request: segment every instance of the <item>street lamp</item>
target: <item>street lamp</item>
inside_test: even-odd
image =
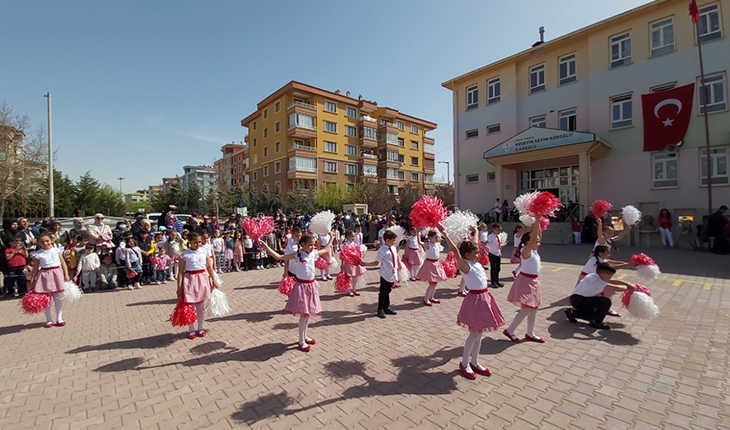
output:
[[[54,189],[53,166],[52,134],[52,126],[51,103],[51,93],[49,92],[44,95],[47,100],[47,109],[48,131],[48,199],[49,208],[48,213],[50,218],[54,217]]]
[[[117,178],[119,181],[120,182],[119,189],[120,194],[124,195],[123,194],[122,187],[122,182],[127,178],[121,177]]]
[[[440,161],[437,163],[442,164],[446,164],[447,166],[447,183],[449,186],[451,181],[450,170],[450,162],[446,161]]]

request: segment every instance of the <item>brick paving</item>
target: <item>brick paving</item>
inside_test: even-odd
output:
[[[399,314],[383,320],[374,317],[377,294],[377,271],[367,271],[368,285],[358,299],[335,293],[331,282],[320,285],[324,314],[311,323],[309,335],[318,339],[309,354],[296,351],[297,318],[282,313],[285,297],[277,292],[280,268],[222,275],[233,314],[207,322],[208,337],[191,341],[165,321],[175,304],[173,284],[146,287],[141,290],[90,294],[65,308],[66,328],[42,329],[43,317],[22,315],[15,300],[0,302],[0,338],[3,364],[0,368],[0,425],[1,429],[160,428],[289,428],[406,429],[411,428],[566,429],[730,429],[730,280],[730,258],[703,253],[657,250],[650,253],[666,273],[648,285],[663,312],[657,320],[612,319],[613,331],[600,331],[566,321],[561,309],[590,250],[584,246],[543,246],[543,305],[538,314],[537,332],[548,340],[545,344],[512,344],[500,334],[490,334],[483,340],[481,362],[493,370],[493,377],[468,381],[457,370],[467,332],[454,324],[460,302],[454,279],[441,285],[437,294],[443,304],[428,308],[420,305],[425,286],[415,282],[393,291],[392,304]],[[507,288],[492,291],[509,321],[516,309],[506,302]],[[635,271],[620,271],[626,280],[636,281]],[[629,258],[630,249],[615,253],[614,258]],[[507,276],[513,266],[505,265],[502,276]]]

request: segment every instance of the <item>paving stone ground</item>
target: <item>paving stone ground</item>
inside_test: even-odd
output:
[[[562,311],[576,278],[590,251],[586,246],[543,246],[542,305],[538,313],[537,333],[547,339],[546,344],[513,344],[500,334],[488,334],[482,342],[481,360],[494,374],[471,382],[458,374],[458,365],[467,332],[454,324],[461,299],[456,294],[456,279],[441,284],[437,294],[443,303],[430,308],[421,305],[424,283],[411,283],[392,292],[393,309],[400,313],[384,320],[375,318],[378,272],[367,271],[368,285],[358,299],[333,292],[333,282],[322,283],[320,290],[324,313],[312,322],[309,334],[318,341],[309,354],[296,350],[297,318],[281,313],[286,299],[277,292],[280,268],[222,275],[233,314],[207,322],[208,337],[191,341],[165,321],[174,306],[175,285],[147,286],[141,290],[90,294],[65,308],[66,328],[42,328],[43,317],[22,315],[15,300],[0,301],[0,429],[228,428],[467,429],[730,429],[730,257],[685,251],[655,250],[649,252],[665,272],[658,280],[647,284],[661,309],[661,317],[651,321],[636,320],[627,315],[613,322],[613,331],[600,331],[566,321]],[[517,310],[505,300],[509,287],[492,291],[509,321]],[[615,258],[628,258],[634,250],[627,248],[613,254]],[[634,270],[618,272],[626,280],[637,281]],[[507,286],[512,265],[504,265],[502,276]]]

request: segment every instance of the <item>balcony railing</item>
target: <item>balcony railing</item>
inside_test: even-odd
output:
[[[289,129],[294,128],[301,128],[311,130],[316,130],[316,126],[309,124],[301,122],[291,122],[289,126]]]
[[[434,184],[434,179],[433,175],[424,175],[424,183],[427,184],[431,185]]]
[[[292,107],[297,106],[299,107],[316,110],[316,106],[307,103],[296,101],[295,101],[289,106]]]
[[[318,148],[314,147],[296,143],[295,143],[291,145],[291,150],[299,150],[312,152],[316,152]]]
[[[378,175],[377,168],[374,166],[370,166],[364,165],[362,168],[362,172],[363,176],[368,177],[377,177]]]
[[[366,154],[362,154],[363,159],[364,158],[373,159],[377,160],[378,157],[377,156],[373,154],[369,154],[365,153]]]
[[[436,145],[430,144],[424,144],[424,151],[425,153],[434,154],[434,146]]]
[[[361,118],[362,122],[363,121],[376,123],[377,121],[376,119],[365,115],[361,116]]]

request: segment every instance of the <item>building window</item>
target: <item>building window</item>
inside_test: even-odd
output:
[[[397,173],[398,180],[402,180],[401,181],[405,180],[405,172],[401,170],[400,169]]]
[[[388,132],[386,134],[386,143],[391,144],[397,145],[398,143],[398,133]]]
[[[349,175],[357,175],[358,173],[358,166],[354,164],[347,164],[346,167],[346,174]]]
[[[411,166],[419,166],[419,161],[420,161],[419,157],[413,157],[412,155],[411,160]]]
[[[405,147],[404,138],[397,138],[397,142],[398,146],[403,147]]]
[[[377,140],[377,131],[376,129],[372,127],[367,127],[365,126],[361,128],[361,138],[376,140]]]
[[[257,121],[254,121],[253,124],[253,130],[256,130],[257,128]]]
[[[349,106],[347,106],[346,109],[346,116],[352,118],[357,118],[357,109]]]
[[[269,187],[268,183],[264,183],[262,186],[262,190],[263,192],[267,192],[269,191]]]
[[[263,168],[263,175],[264,177],[268,177],[269,175],[269,166],[267,165],[266,164]]]
[[[466,134],[466,139],[470,139],[478,137],[478,129],[472,129],[474,130],[470,130],[466,131],[465,136]]]
[[[632,97],[631,93],[626,95],[618,96],[611,98],[611,128],[614,129],[628,127],[632,126],[633,114]]]
[[[275,112],[279,112],[280,110],[280,102],[277,101],[275,104]]]
[[[257,138],[254,138],[253,141],[253,147],[256,147],[257,145]]]
[[[479,176],[478,174],[476,175],[466,175],[466,182],[467,184],[478,183],[479,181]]]
[[[417,141],[411,140],[411,150],[419,150],[419,142]]]
[[[488,88],[488,99],[486,103],[491,104],[499,102],[501,99],[501,85],[500,78],[491,79],[487,82]]]
[[[544,115],[541,115],[530,118],[530,127],[536,127],[545,128],[547,127],[546,120],[546,115],[542,114]]]
[[[728,147],[715,147],[710,149],[710,163],[712,184],[728,184]],[[706,148],[700,148],[699,155],[700,153],[700,180],[701,185],[707,185],[707,152]]]
[[[356,147],[352,145],[346,145],[346,155],[351,156],[357,156],[357,147]]]
[[[280,142],[276,142],[275,145],[275,152],[278,153],[280,152]]]
[[[332,113],[336,113],[337,111],[337,106],[335,102],[325,100],[324,105],[324,111]]]
[[[498,133],[501,131],[501,124],[492,124],[494,125],[487,126],[487,134],[491,134]]]
[[[257,181],[258,179],[258,171],[254,171],[253,174],[253,181]]]
[[[478,106],[478,85],[472,85],[474,86],[467,87],[466,91],[467,95],[467,110],[479,107]]]
[[[708,113],[727,110],[726,83],[726,77],[725,73],[720,73],[718,74],[710,75],[705,77],[705,85],[701,85],[701,78],[698,82],[699,113],[703,114],[706,108]]]
[[[496,173],[494,172],[488,172],[487,175],[487,182],[494,182],[496,179]]]
[[[411,125],[411,127],[410,129],[412,134],[418,134],[419,132],[419,127],[416,125]]]
[[[419,173],[411,173],[411,181],[414,182],[420,182],[420,177]]]
[[[717,3],[705,6],[699,8],[700,15],[697,24],[698,31],[701,42],[704,42],[722,38],[722,28],[720,20],[719,5]]]
[[[275,193],[280,193],[281,191],[281,182],[279,181],[275,181],[275,188],[274,186]]]
[[[263,150],[263,155],[264,157],[268,157],[268,147],[265,147]]]
[[[398,120],[397,122],[396,120],[396,126],[399,130],[404,131],[405,129],[405,125],[403,121]]]
[[[542,65],[534,66],[530,68],[530,94],[545,90],[545,66],[543,63]]]
[[[651,32],[651,57],[657,57],[674,51],[674,35],[673,18],[671,17],[650,24]]]
[[[264,109],[263,114],[263,118],[266,119],[268,118],[268,109]]]
[[[559,84],[562,85],[576,81],[576,59],[575,54],[570,54],[559,59]]]
[[[275,125],[275,131],[276,133],[280,132],[281,127],[280,126],[280,122],[276,122]]]
[[[356,127],[348,125],[346,125],[346,135],[352,137],[356,137],[357,135],[357,131]]]
[[[289,117],[289,128],[296,127],[304,128],[312,130],[316,130],[315,123],[315,119],[313,116],[295,113],[292,113]]]
[[[610,67],[613,68],[631,64],[631,38],[629,33],[625,33],[623,34],[610,37]]]
[[[336,162],[328,161],[324,161],[324,172],[331,173],[337,173],[337,164]]]
[[[651,92],[654,93],[672,89],[676,87],[677,83],[676,80],[675,82],[652,87],[650,89]]]
[[[337,146],[336,142],[326,141],[325,142],[324,141],[325,145],[324,151],[327,152],[333,153],[337,153]]]
[[[256,165],[257,163],[257,154],[254,154],[253,157],[253,164]]]
[[[263,133],[263,137],[266,138],[268,137],[268,128],[264,128]]]
[[[325,121],[325,131],[328,132],[333,133],[337,133],[337,122]]]
[[[559,112],[559,125],[560,129],[568,131],[575,131],[577,128],[577,120],[576,109],[574,108]]]

